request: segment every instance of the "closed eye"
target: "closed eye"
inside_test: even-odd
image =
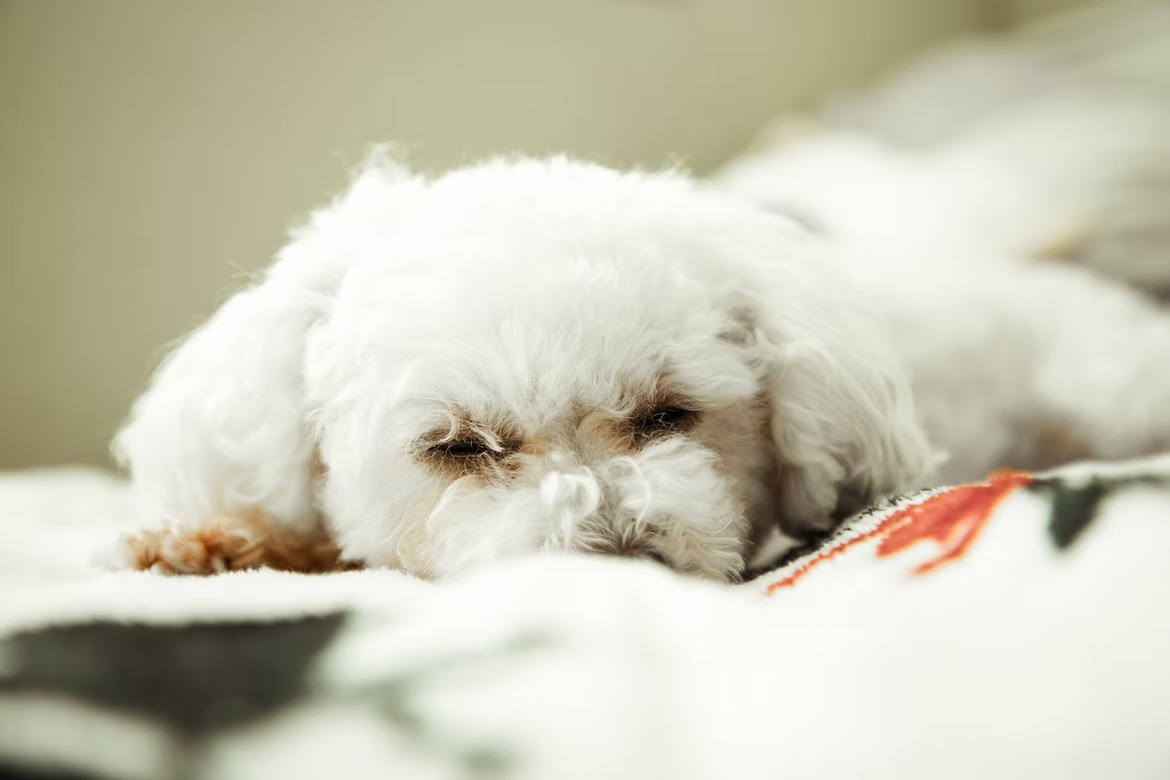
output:
[[[640,435],[648,437],[665,433],[683,432],[691,429],[698,420],[699,416],[698,411],[680,406],[671,405],[660,407],[655,409],[641,421],[638,427]]]
[[[442,442],[431,447],[429,452],[447,458],[472,458],[494,452],[484,442],[464,439]]]

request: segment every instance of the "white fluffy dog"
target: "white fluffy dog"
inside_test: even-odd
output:
[[[778,527],[794,538],[823,531],[873,498],[917,483],[931,456],[915,418],[905,376],[874,313],[835,272],[817,242],[793,223],[672,174],[625,174],[565,159],[492,161],[429,181],[381,158],[368,166],[343,196],[311,217],[259,283],[232,298],[166,360],[115,443],[152,515],[167,524],[127,542],[134,566],[197,573],[261,564],[310,569],[332,565],[335,543],[343,560],[440,577],[481,560],[546,548],[651,556],[681,571],[718,579],[737,579],[754,539]]]

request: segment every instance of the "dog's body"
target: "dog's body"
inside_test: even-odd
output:
[[[1170,295],[1170,8],[1164,3],[1136,3],[1076,19],[1034,40],[970,43],[931,56],[816,122],[787,122],[766,146],[733,162],[715,177],[718,186],[772,210],[797,217],[837,251],[857,284],[869,291],[892,328],[899,356],[911,377],[920,419],[933,443],[951,455],[934,476],[941,482],[972,480],[999,466],[1041,467],[1079,458],[1114,458],[1170,449],[1170,314],[1154,301]]]

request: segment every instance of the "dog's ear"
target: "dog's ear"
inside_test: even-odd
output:
[[[932,462],[932,452],[915,417],[909,383],[881,321],[839,272],[819,242],[782,224],[754,244],[756,280],[748,294],[746,313],[754,325],[753,343],[763,376],[780,483],[780,522],[786,532],[799,537],[833,528],[840,520],[882,496],[918,485]]]
[[[307,224],[296,231],[268,271],[254,285],[230,298],[211,319],[183,340],[158,369],[148,390],[137,402],[113,446],[116,458],[128,467],[151,520],[201,522],[219,515],[258,511],[281,523],[310,526],[317,518],[312,492],[316,450],[307,425],[301,369],[307,333],[329,310],[338,284],[362,249],[392,228],[390,222],[423,183],[380,153],[373,154],[344,195],[312,215]]]

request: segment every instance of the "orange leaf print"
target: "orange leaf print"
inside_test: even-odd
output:
[[[975,540],[999,503],[1010,493],[1035,481],[1033,476],[1024,472],[1004,471],[991,474],[986,482],[959,486],[896,510],[870,529],[823,549],[801,563],[786,577],[768,585],[767,594],[792,585],[816,565],[863,541],[878,537],[876,557],[886,557],[903,551],[921,541],[933,541],[939,548],[938,555],[914,568],[913,575],[924,574],[963,555]]]

